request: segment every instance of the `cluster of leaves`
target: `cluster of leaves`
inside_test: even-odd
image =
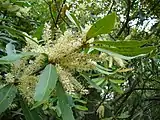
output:
[[[80,1],[65,1],[60,0],[50,1],[35,1],[8,0],[0,2],[0,50],[1,54],[0,63],[0,119],[24,119],[28,120],[51,119],[76,120],[85,119],[102,119],[106,120],[123,119],[159,119],[158,113],[159,108],[154,106],[158,104],[159,96],[158,91],[160,90],[159,85],[159,75],[160,71],[159,66],[160,62],[159,55],[159,44],[157,38],[158,34],[155,34],[151,40],[133,40],[116,40],[116,38],[122,39],[129,35],[130,26],[128,24],[130,19],[136,17],[136,12],[130,17],[130,11],[133,12],[134,5],[138,5],[140,2],[136,1],[132,3],[130,0],[126,0],[127,2],[119,1],[119,4],[113,0],[106,3],[107,4],[111,3],[109,8],[105,6],[105,0],[101,0],[98,5],[94,0]],[[72,52],[84,53],[86,56],[93,55],[97,55],[100,57],[100,61],[91,61],[94,67],[95,68],[88,71],[80,71],[73,69],[72,72],[73,76],[78,80],[77,85],[78,87],[80,81],[84,88],[88,88],[89,93],[85,95],[76,92],[70,93],[66,91],[64,83],[60,79],[60,75],[58,72],[58,68],[59,60],[57,63],[58,55],[56,60],[52,61],[50,59],[50,54],[38,52],[23,51],[29,39],[40,47],[46,46],[47,42],[43,38],[43,33],[45,30],[45,23],[51,23],[51,42],[55,42],[66,31],[71,28],[73,32],[72,34],[76,33],[77,31],[82,34],[85,24],[92,24],[92,25],[82,38],[78,36],[83,41],[81,47]],[[126,21],[122,24],[122,28],[118,28],[120,20],[120,16],[126,11],[123,7],[127,4],[126,17]],[[136,31],[130,38],[137,38],[141,35],[142,36],[148,37]],[[102,10],[108,10],[107,14],[99,12]],[[120,4],[120,10],[115,8]],[[29,98],[25,95],[29,92],[30,94]],[[97,17],[97,15],[101,15],[104,17]],[[148,6],[151,4],[147,1]],[[96,6],[95,10],[91,9]],[[67,58],[66,54],[63,59]],[[111,12],[113,8],[115,12]],[[11,117],[7,117],[9,113]],[[92,20],[92,15],[95,18]],[[28,91],[23,93],[23,90]],[[154,35],[152,32],[150,36]],[[14,73],[14,77],[11,73]],[[35,82],[36,86],[33,86]]]

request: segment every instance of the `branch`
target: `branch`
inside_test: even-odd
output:
[[[129,0],[127,0],[127,6],[126,13],[127,11],[126,16],[126,20],[122,27],[117,34],[116,37],[117,39],[119,37],[127,26],[130,19],[130,15],[129,17],[131,6],[131,1]]]
[[[63,2],[60,8],[60,10],[58,9],[57,2],[58,1],[54,0],[55,2],[58,13],[55,23],[57,24],[59,19],[64,5],[66,1],[67,0],[63,0]]]
[[[50,4],[45,0],[44,0],[47,5],[48,5],[51,17],[53,21],[53,23],[57,29],[57,26],[54,18],[52,13],[52,9],[51,4]]]

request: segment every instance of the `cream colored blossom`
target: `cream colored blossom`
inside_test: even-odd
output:
[[[15,79],[14,75],[10,73],[6,73],[8,74],[5,74],[5,80],[9,83],[14,83]]]
[[[31,76],[25,75],[24,75],[19,79],[19,83],[18,87],[21,93],[27,100],[29,104],[32,104],[34,102],[33,98],[36,84],[38,79],[36,78],[38,77],[34,76],[29,75]]]
[[[97,55],[93,55],[81,53],[76,52],[74,53],[73,53],[60,60],[60,63],[59,64],[65,68],[72,70],[82,71],[86,71],[93,70],[95,67],[96,66],[89,61],[94,60],[98,60],[98,56]]]
[[[57,65],[57,71],[59,75],[60,79],[61,82],[64,88],[67,92],[72,93],[76,91],[82,93],[80,94],[84,94],[88,93],[88,91],[84,89],[82,85],[74,78],[70,72],[62,68],[61,66]]]

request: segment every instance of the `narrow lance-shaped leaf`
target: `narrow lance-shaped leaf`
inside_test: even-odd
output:
[[[24,53],[18,54],[12,54],[5,56],[1,58],[0,59],[0,64],[10,64],[16,61],[21,59],[22,58],[27,56],[36,55],[36,53],[28,52]]]
[[[52,92],[56,85],[58,77],[56,70],[56,69],[52,64],[48,64],[50,65],[47,65],[40,76],[39,81],[36,86],[34,97],[34,100],[40,102],[42,102],[48,100],[49,96],[50,98],[50,93]]]
[[[73,114],[73,113],[69,104],[68,101],[67,95],[66,95],[61,83],[59,82],[57,82],[56,91],[56,92],[58,99],[59,105],[62,115],[63,120],[75,120]]]
[[[23,111],[23,113],[25,117],[26,120],[42,120],[38,114],[37,112],[32,110],[33,111],[29,110],[29,109],[27,104],[25,100],[23,99],[21,99],[20,102],[21,107]]]
[[[135,40],[121,41],[111,41],[107,40],[109,41],[94,41],[93,44],[96,44],[108,46],[112,46],[120,48],[132,48],[139,47],[143,45],[148,43],[150,41],[146,40],[142,40],[142,41]]]
[[[16,35],[22,36],[26,37],[36,43],[37,43],[35,40],[25,34],[21,31],[15,29],[11,27],[5,26],[0,25],[0,29],[4,29],[11,33],[11,34]]]
[[[5,86],[0,89],[0,114],[6,110],[12,102],[16,95],[17,90],[15,86],[13,84],[9,84]]]
[[[70,21],[76,25],[81,32],[82,30],[80,23],[74,15],[72,14],[67,10],[66,13],[66,15]]]
[[[110,32],[113,28],[116,20],[116,15],[117,14],[113,13],[109,15],[108,15],[103,18],[99,20],[94,24],[92,26],[87,33],[86,38],[88,40],[92,38],[98,36],[96,35],[106,34]]]
[[[132,57],[126,56],[116,53],[104,48],[105,47],[92,47],[92,48],[97,50],[108,54],[109,55],[113,56],[118,57],[125,60],[129,60],[133,59],[137,57],[145,56],[145,54],[142,54],[135,56]]]

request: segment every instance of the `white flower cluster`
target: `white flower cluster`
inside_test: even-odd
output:
[[[71,72],[67,71],[69,70],[64,69],[59,65],[57,65],[57,71],[59,75],[60,79],[61,82],[65,90],[69,93],[74,93],[76,91],[80,92],[82,94],[87,94],[88,92],[88,90],[85,90],[83,86],[72,76]]]

